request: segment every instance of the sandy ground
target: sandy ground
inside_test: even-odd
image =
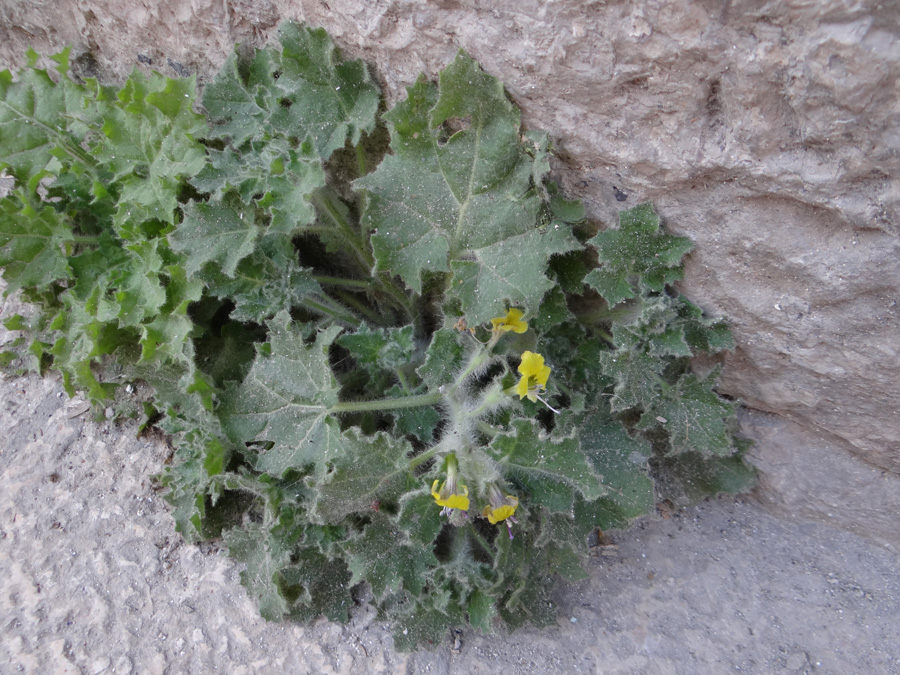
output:
[[[388,632],[366,605],[354,608],[352,621],[343,627],[323,621],[307,626],[268,623],[261,619],[238,581],[239,569],[217,545],[185,546],[150,476],[160,470],[168,451],[161,439],[136,439],[133,427],[93,422],[78,399],[68,400],[56,378],[8,377],[0,383],[0,672],[7,673],[472,673],[638,673],[643,674],[762,673],[900,674],[900,562],[892,553],[864,539],[818,523],[778,521],[749,500],[720,499],[670,516],[642,520],[629,530],[612,534],[615,545],[595,550],[588,581],[557,589],[561,617],[556,627],[489,636],[463,632],[449,637],[431,651],[397,654]]]

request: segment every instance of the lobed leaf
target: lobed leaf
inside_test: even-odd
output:
[[[262,139],[274,133],[302,139],[309,136],[319,156],[326,160],[348,140],[354,145],[358,143],[362,132],[371,133],[375,126],[375,115],[380,102],[380,93],[362,61],[343,61],[326,31],[286,22],[279,29],[280,50],[269,48],[256,51],[251,61],[243,61],[237,51],[229,57],[219,74],[205,89],[203,102],[212,120],[211,137],[228,137],[235,149],[248,141]]]
[[[326,421],[330,408],[337,400],[338,387],[329,367],[327,350],[341,329],[332,328],[318,334],[313,344],[306,345],[301,334],[285,311],[269,322],[271,354],[259,353],[243,382],[224,393],[219,413],[224,430],[234,442],[243,445],[254,443],[272,444],[270,448],[255,457],[255,466],[260,471],[281,477],[288,469],[315,465],[319,471],[325,471],[325,463],[341,452],[341,434],[332,421]]]
[[[682,278],[681,259],[694,247],[689,238],[666,234],[659,229],[660,220],[651,204],[647,203],[619,213],[619,229],[602,231],[587,242],[597,250],[599,267],[589,272],[583,281],[599,292],[611,307],[628,298],[636,297],[640,291],[634,284],[642,285],[661,294],[667,285]]]
[[[381,602],[389,595],[405,590],[417,597],[422,593],[428,578],[429,571],[437,562],[430,548],[406,541],[399,533],[395,525],[385,517],[376,515],[360,534],[345,544],[349,569],[353,574],[352,584],[367,581],[371,586],[376,601]]]
[[[648,406],[637,427],[645,429],[661,426],[668,432],[670,451],[675,454],[696,450],[701,456],[731,456],[735,450],[727,423],[734,415],[734,405],[719,397],[712,389],[710,381],[705,381],[692,374],[684,374],[674,386],[665,389]]]
[[[292,609],[282,593],[283,581],[282,572],[291,562],[291,551],[272,536],[268,527],[260,524],[249,524],[239,528],[233,528],[223,533],[223,540],[231,556],[247,566],[241,573],[241,582],[258,604],[260,613],[266,620],[280,620]]]
[[[542,432],[536,420],[517,419],[513,421],[509,432],[499,434],[490,442],[489,453],[504,473],[528,490],[528,504],[543,505],[551,511],[568,512],[573,508],[574,490],[590,501],[605,495],[608,490],[581,450],[579,441],[576,437],[554,438]]]
[[[384,433],[380,433],[372,437],[363,436],[358,429],[349,429],[341,435],[341,452],[331,460],[330,470],[316,485],[314,512],[316,516],[329,523],[339,522],[348,515],[355,513],[370,513],[377,511],[379,502],[395,500],[399,497],[397,486],[406,476],[410,476],[409,460],[412,449],[408,442]]]
[[[441,74],[439,87],[420,77],[404,100],[385,115],[391,129],[393,154],[386,157],[376,170],[353,183],[370,196],[363,219],[373,232],[372,241],[377,270],[389,270],[401,278],[415,293],[422,293],[423,272],[452,272],[447,289],[449,299],[457,299],[472,326],[503,313],[509,303],[533,312],[552,283],[544,274],[550,256],[581,247],[566,224],[543,229],[538,219],[542,201],[534,181],[536,160],[519,139],[520,113],[508,100],[499,81],[483,72],[471,58],[461,52]]]
[[[254,252],[261,228],[255,224],[255,214],[253,208],[244,209],[218,200],[206,203],[191,202],[185,209],[184,221],[168,236],[172,249],[185,254],[184,268],[189,276],[193,276],[209,262],[215,262],[227,277],[234,278],[238,263]]]
[[[3,278],[7,285],[4,292],[7,296],[22,288],[43,289],[58,281],[71,278],[67,249],[74,237],[71,227],[56,210],[47,205],[37,210],[19,197],[10,196],[0,201],[0,266],[3,270]]]
[[[602,476],[607,490],[603,501],[614,504],[621,516],[629,519],[638,517],[652,511],[655,505],[654,483],[650,477],[648,461],[652,453],[651,445],[647,440],[630,437],[620,422],[596,412],[584,416],[583,422],[577,426],[577,433],[583,453],[589,458],[595,470]]]

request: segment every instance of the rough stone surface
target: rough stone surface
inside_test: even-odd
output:
[[[817,474],[816,483],[783,472],[804,470],[819,461],[885,470],[885,484],[900,492],[900,388],[898,294],[900,283],[900,5],[852,0],[751,0],[689,3],[562,0],[509,2],[378,0],[215,0],[128,0],[5,0],[0,6],[0,65],[18,65],[27,45],[46,53],[73,43],[81,72],[120,80],[132,67],[155,68],[169,75],[199,74],[201,81],[215,71],[236,40],[264,44],[280,21],[290,17],[326,27],[347,52],[373,63],[392,102],[421,70],[433,75],[462,47],[505,82],[529,126],[549,130],[560,156],[555,168],[569,193],[584,199],[597,222],[613,225],[617,209],[652,199],[673,230],[692,237],[698,246],[689,259],[684,291],[711,313],[732,319],[739,348],[726,358],[721,390],[760,410],[789,419],[792,441],[747,426],[756,441],[766,503],[813,512],[861,532],[869,528],[862,514],[883,511],[862,471]],[[883,527],[873,524],[871,534],[884,539]],[[900,546],[900,529],[886,537]]]
[[[135,438],[135,427],[92,422],[81,401],[67,399],[57,378],[0,378],[0,626],[0,673],[106,673],[151,675],[164,673],[424,675],[445,674],[570,675],[577,672],[629,675],[715,675],[728,672],[900,675],[900,558],[869,540],[824,524],[772,517],[755,504],[722,500],[690,508],[665,519],[648,517],[595,550],[585,582],[556,589],[560,618],[555,627],[488,636],[465,633],[450,635],[431,651],[397,654],[389,632],[368,605],[355,606],[346,626],[320,621],[308,626],[265,622],[239,582],[239,568],[216,546],[186,546],[176,534],[169,511],[148,477],[161,469],[169,451],[160,438]]]

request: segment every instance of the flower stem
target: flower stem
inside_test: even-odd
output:
[[[439,443],[426,451],[410,460],[408,467],[409,471],[413,471],[417,467],[430,459],[441,449],[441,445]]]
[[[395,398],[364,401],[356,401],[340,402],[331,407],[329,412],[334,413],[363,412],[368,411],[395,410],[434,405],[440,402],[444,395],[440,392],[430,392],[424,394]]]
[[[306,298],[302,300],[300,304],[311,311],[320,314],[331,317],[341,323],[357,328],[361,325],[361,321],[348,312],[346,309],[335,303],[320,297],[318,298]]]
[[[362,238],[353,228],[344,216],[334,195],[323,189],[315,192],[312,197],[313,204],[322,212],[327,215],[329,219],[341,233],[344,237],[348,246],[353,252],[362,269],[369,273],[374,264],[374,260],[363,245]]]
[[[321,285],[339,286],[363,290],[367,290],[371,289],[371,284],[369,281],[343,278],[337,277],[317,275],[312,278]]]
[[[342,302],[362,315],[372,323],[378,325],[386,325],[386,321],[385,317],[379,314],[349,293],[345,291],[339,291],[337,294]]]
[[[492,351],[500,336],[500,333],[494,333],[488,343],[474,353],[466,367],[460,374],[452,386],[454,392],[462,383],[466,379],[489,359]]]
[[[411,319],[414,315],[411,302],[403,291],[397,287],[390,278],[386,278],[384,274],[374,271],[375,262],[374,257],[368,245],[368,240],[361,227],[357,229],[349,222],[341,208],[342,202],[331,192],[323,189],[314,193],[312,200],[317,209],[324,213],[336,228],[342,234],[363,272],[371,275],[377,286],[397,304]],[[313,231],[317,228],[307,228]]]
[[[479,420],[477,423],[477,429],[483,434],[491,438],[495,437],[501,433],[501,431],[483,420]]]

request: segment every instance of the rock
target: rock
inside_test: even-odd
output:
[[[900,77],[900,7],[888,3],[786,0],[782,2],[707,4],[508,0],[489,3],[340,0],[159,2],[153,5],[105,0],[65,0],[49,5],[9,0],[0,9],[0,65],[21,66],[28,45],[46,54],[70,43],[108,78],[123,78],[134,65],[174,63],[204,79],[217,69],[236,41],[266,42],[282,19],[298,19],[327,28],[346,52],[375,64],[390,102],[398,100],[422,69],[433,76],[462,47],[506,84],[527,125],[550,131],[559,158],[554,167],[569,194],[585,199],[591,217],[609,227],[620,209],[652,199],[671,229],[696,241],[682,290],[709,312],[732,319],[738,346],[726,359],[720,390],[784,421],[745,427],[758,443],[755,455],[763,475],[760,498],[770,506],[824,518],[838,511],[847,527],[882,539],[880,492],[869,490],[872,471],[900,493],[900,389],[898,293],[900,286],[900,142],[896,106]],[[866,470],[829,472],[819,468],[849,463]],[[824,455],[830,458],[817,468],[807,461]],[[811,498],[814,493],[832,495],[829,504]],[[775,431],[789,428],[790,444]]]

